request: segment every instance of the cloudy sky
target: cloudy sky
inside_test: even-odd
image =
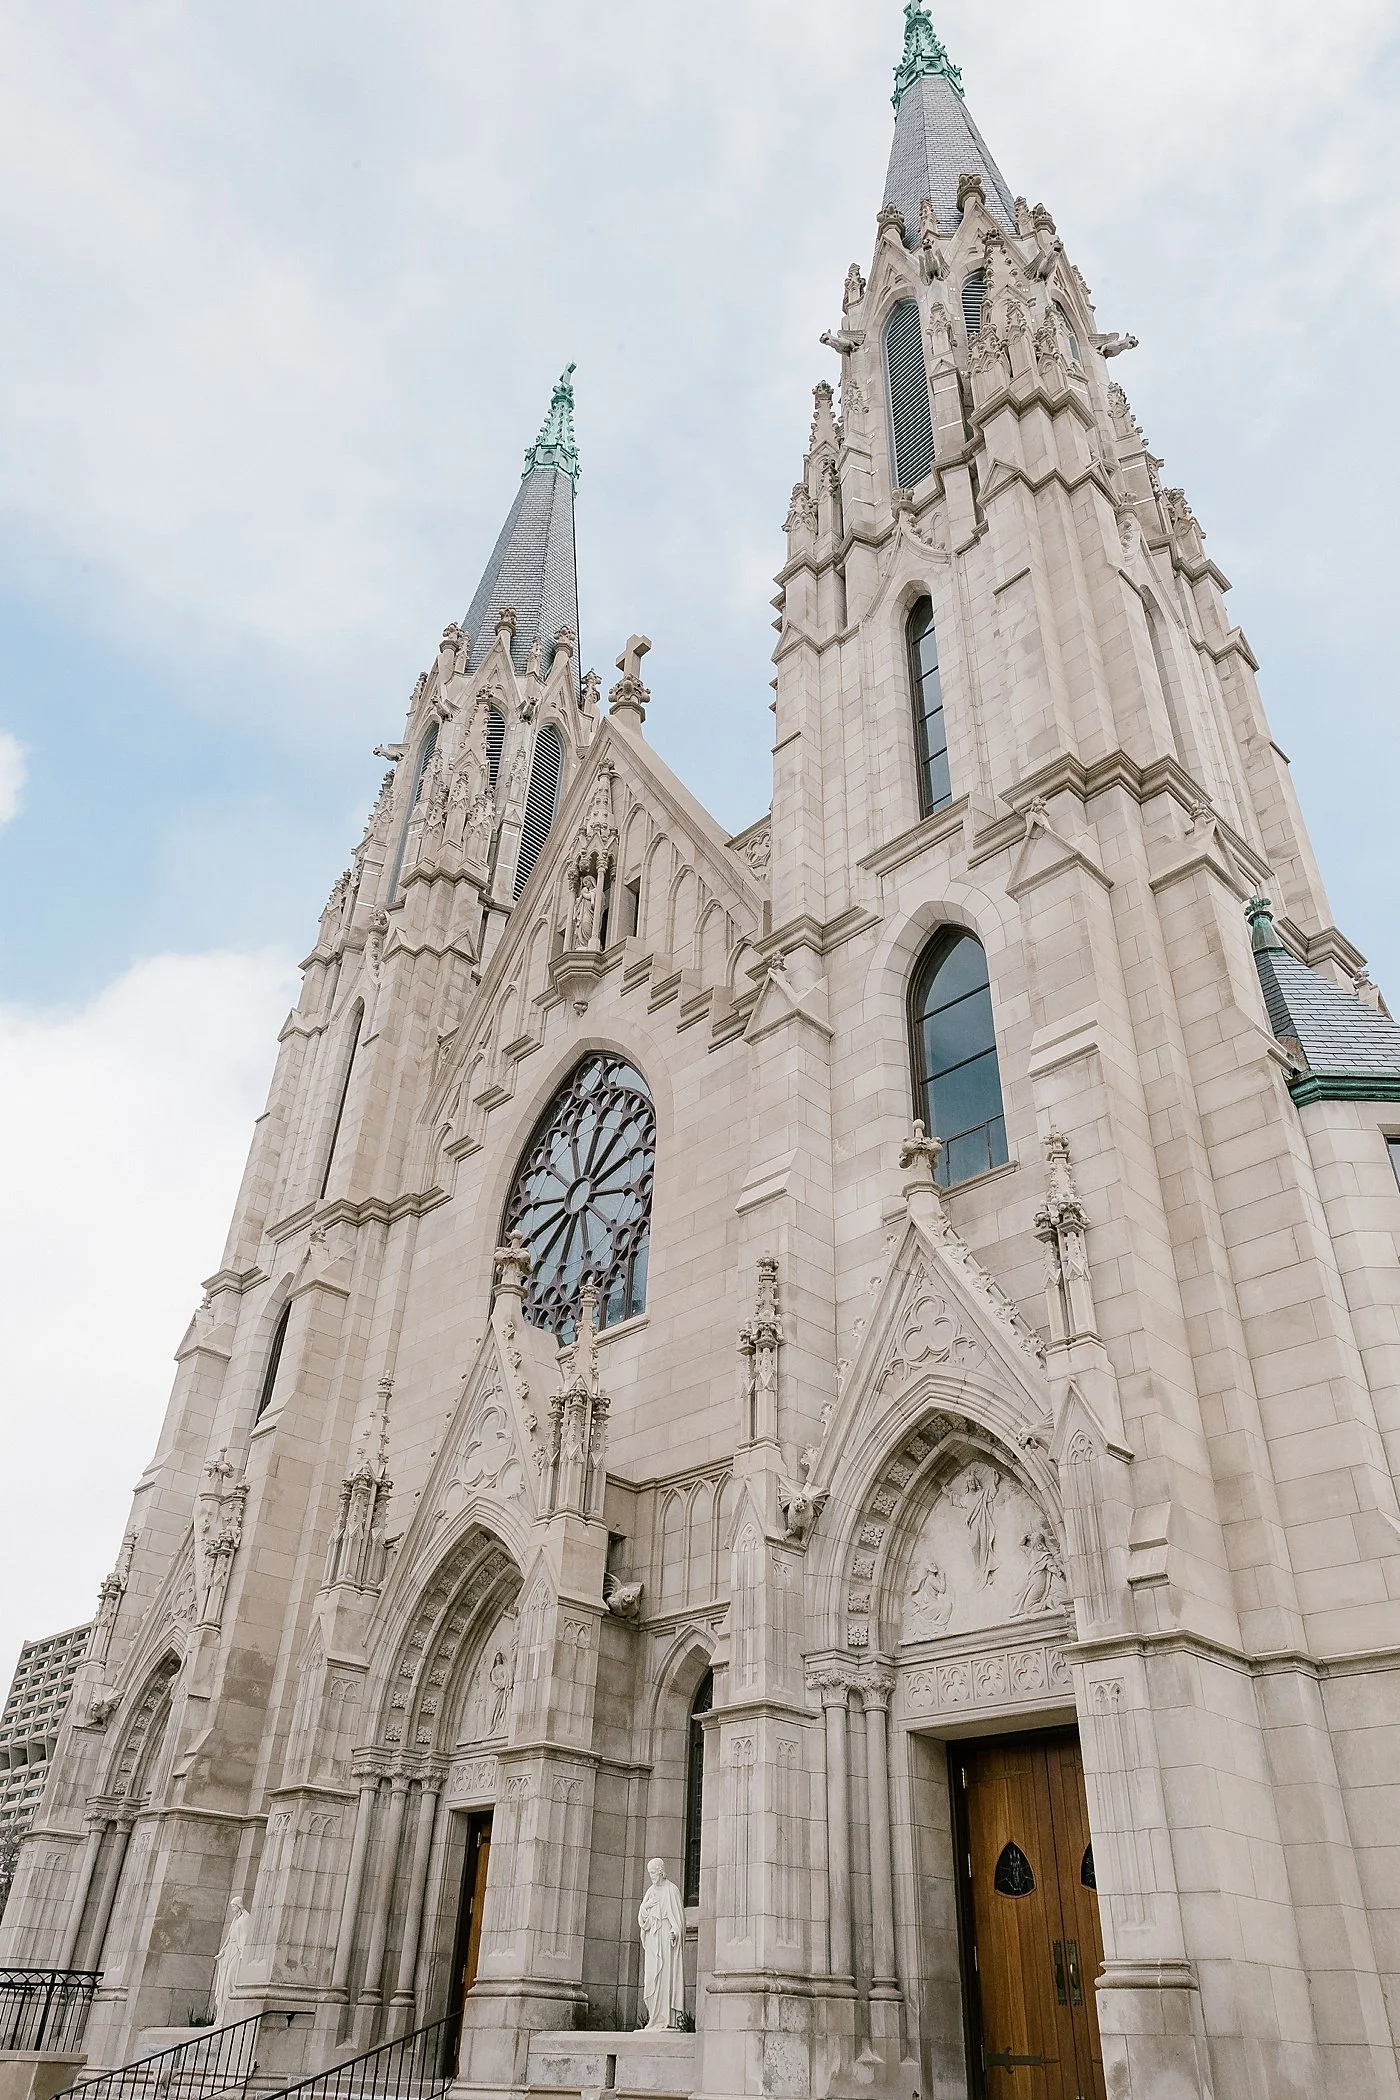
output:
[[[868,262],[888,149],[899,0],[604,0],[302,0],[190,7],[175,0],[2,0],[0,11],[0,1068],[6,1463],[0,1471],[0,1682],[19,1640],[86,1617],[163,1409],[173,1348],[220,1246],[245,1145],[318,910],[360,827],[415,677],[470,597],[560,367],[578,362],[582,657],[605,671],[632,628],[652,635],[650,737],[731,827],[766,807],[770,596],[790,490],[849,260]],[[946,0],[934,13],[1011,188],[1048,203],[1109,327],[1136,332],[1143,346],[1115,368],[1171,481],[1186,485],[1258,656],[1277,738],[1290,754],[1341,925],[1400,996],[1395,907],[1397,424],[1387,393],[1400,321],[1400,20],[1392,0],[1020,0]]]

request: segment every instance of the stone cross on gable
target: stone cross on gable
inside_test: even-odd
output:
[[[651,641],[646,636],[632,635],[616,661],[622,676],[609,695],[610,717],[619,728],[635,733],[640,730],[645,717],[645,709],[651,696],[640,675],[641,658],[651,650]]]

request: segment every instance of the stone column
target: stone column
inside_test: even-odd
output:
[[[860,1682],[865,1718],[874,1991],[895,1993],[897,1989],[887,1728],[888,1706],[894,1678],[887,1672],[872,1672]]]
[[[410,1783],[407,1774],[397,1773],[392,1777],[383,1844],[374,1896],[364,1975],[359,1996],[362,2004],[380,1998],[390,1912]]]
[[[440,1783],[435,1777],[423,1780],[419,1793],[402,1940],[392,2004],[407,2009],[413,2005],[417,1961]],[[399,2024],[408,2025],[406,2018]]]
[[[828,1880],[828,1954],[830,1974],[846,1979],[853,1975],[852,1943],[847,1718],[850,1683],[846,1672],[826,1671],[813,1678],[822,1700],[825,1738]]]
[[[110,1822],[105,1816],[89,1819],[83,1851],[80,1860],[76,1887],[72,1900],[70,1920],[58,1966],[70,1970],[75,1964],[87,1902],[103,1839]]]
[[[128,1814],[116,1817],[112,1825],[113,1840],[100,1887],[90,1940],[89,1967],[100,1968],[103,1946],[116,1898],[135,1816]]]
[[[371,1824],[379,1785],[378,1776],[361,1775],[361,1785],[332,1975],[332,1990],[343,1996],[348,1995],[350,1973]]]

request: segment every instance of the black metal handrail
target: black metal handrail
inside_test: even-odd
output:
[[[77,2050],[101,1972],[17,1967],[0,1967],[0,2050],[62,2054]]]
[[[234,2024],[205,2031],[194,2038],[74,2084],[56,2100],[68,2100],[69,2095],[82,2094],[85,2100],[210,2100],[213,2095],[227,2093],[245,2085],[256,2069],[256,2054],[261,2015],[257,2014]]]
[[[270,2094],[266,2100],[286,2100],[293,2094],[300,2100],[434,2100],[451,2085],[455,2076],[455,2040],[460,2027],[460,2015],[451,2015]]]

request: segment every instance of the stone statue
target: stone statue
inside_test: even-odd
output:
[[[643,1995],[648,2017],[644,2025],[649,2031],[673,2028],[684,2009],[683,1959],[684,1915],[680,1893],[675,1884],[666,1878],[664,1861],[657,1857],[646,1863],[649,1885],[639,1908],[638,1919],[643,1951]]]
[[[218,2027],[226,2023],[229,2005],[238,1983],[238,1977],[247,1940],[251,1914],[236,1896],[230,1903],[225,1928],[215,1961],[212,1995],[213,2026]]]

